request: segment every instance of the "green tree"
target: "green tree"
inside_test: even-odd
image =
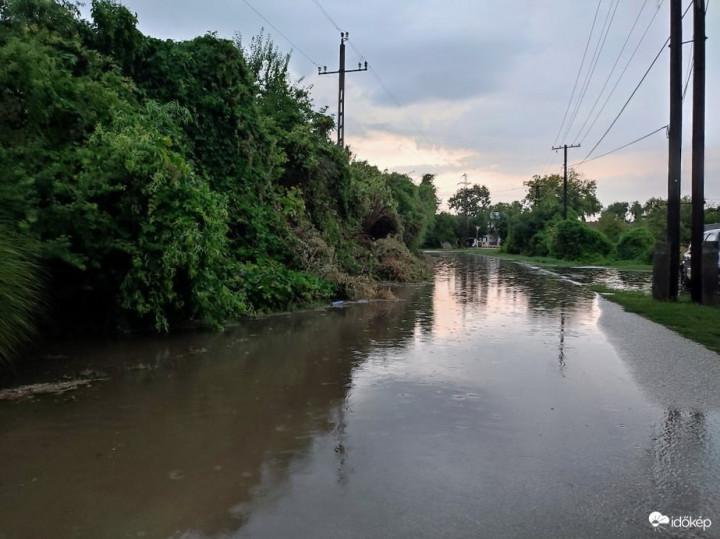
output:
[[[630,207],[629,211],[632,217],[633,222],[638,223],[642,219],[643,215],[643,208],[639,201],[634,201]]]
[[[490,192],[484,185],[474,185],[471,187],[459,189],[448,201],[449,208],[464,216],[469,216],[472,218],[477,218],[485,214],[491,205]]]
[[[629,211],[629,206],[630,206],[628,202],[615,202],[610,204],[602,210],[602,214],[605,214],[615,216],[619,221],[627,222],[627,219]]]
[[[612,244],[603,234],[591,228],[584,223],[574,220],[568,220],[558,223],[553,232],[550,242],[550,253],[557,258],[572,260],[591,260],[609,255],[612,250]]]
[[[572,168],[568,173],[568,207],[583,220],[600,212],[602,206],[597,197],[597,186],[595,181],[585,179]],[[524,183],[528,189],[524,201],[529,207],[533,207],[549,200],[556,202],[558,207],[562,209],[563,193],[563,177],[559,175],[549,175],[543,176],[535,175],[532,179]]]
[[[89,22],[82,19],[75,4],[59,0],[0,0],[0,200],[14,231],[38,245],[38,263],[48,276],[52,319],[62,323],[88,323],[107,329],[139,325],[165,331],[179,320],[198,320],[217,325],[241,314],[291,306],[352,291],[354,276],[403,278],[419,274],[409,249],[421,245],[438,206],[431,175],[415,185],[409,178],[357,162],[329,139],[333,119],[313,105],[308,88],[289,77],[288,58],[262,33],[246,45],[210,33],[187,41],[158,40],[141,34],[136,15],[114,0],[93,0]]]

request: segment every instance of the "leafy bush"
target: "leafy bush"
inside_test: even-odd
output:
[[[404,243],[395,237],[388,237],[373,242],[372,248],[378,261],[373,273],[379,279],[384,280],[404,282],[418,280],[427,277],[427,268],[422,261],[415,258]]]
[[[551,235],[545,230],[541,230],[531,237],[529,244],[529,251],[526,253],[531,256],[538,256],[542,257],[547,256],[550,252],[550,247]]]
[[[651,231],[643,227],[633,227],[622,235],[616,247],[616,253],[618,258],[622,260],[638,260],[646,262],[650,262],[652,259],[653,248],[655,243],[655,239]]]
[[[318,277],[302,272],[290,270],[273,260],[264,260],[256,264],[243,264],[240,268],[240,279],[246,296],[257,312],[272,310],[286,310],[298,305],[306,304],[331,298],[334,291],[333,287],[326,281]]]
[[[428,231],[425,241],[426,246],[432,248],[441,248],[447,244],[453,247],[457,247],[459,238],[458,229],[458,216],[445,212],[439,212],[435,217]]]
[[[422,244],[438,203],[430,175],[417,186],[407,176],[385,173],[366,163],[353,163],[351,154],[330,141],[333,119],[313,105],[308,89],[292,82],[287,59],[265,36],[254,38],[248,48],[211,33],[183,42],[150,38],[138,31],[136,16],[115,0],[92,0],[92,21],[84,21],[71,0],[0,0],[0,187],[0,200],[15,233],[23,233],[38,244],[39,262],[47,272],[54,330],[150,327],[166,332],[178,320],[196,319],[216,325],[245,313],[284,308],[329,297],[334,291],[355,295],[372,291],[371,276],[404,279],[416,274],[417,259],[408,251]],[[392,254],[367,238],[401,237]]]
[[[563,259],[574,260],[592,259],[607,256],[612,250],[612,244],[603,234],[591,228],[584,223],[573,220],[565,220],[556,225],[550,244],[550,253],[555,257]]]
[[[557,222],[560,212],[560,206],[551,198],[530,209],[525,210],[515,216],[509,225],[508,237],[503,248],[510,254],[537,255],[547,255],[548,237],[546,230]],[[544,234],[540,237],[535,239],[536,234]]]
[[[627,227],[626,222],[614,214],[609,212],[604,212],[598,220],[596,225],[598,230],[608,238],[611,242],[616,243]]]

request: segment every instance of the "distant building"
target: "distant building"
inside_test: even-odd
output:
[[[480,237],[478,246],[483,247],[498,247],[501,245],[501,241],[498,235],[493,232],[487,234]]]

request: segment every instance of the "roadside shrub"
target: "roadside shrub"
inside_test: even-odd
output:
[[[424,263],[413,255],[399,237],[389,237],[373,242],[372,248],[378,262],[377,266],[374,269],[374,276],[381,280],[404,282],[423,279],[427,277],[428,271]]]
[[[567,220],[559,223],[556,227],[551,240],[551,254],[558,258],[572,260],[590,259],[607,256],[611,252],[613,247],[609,240],[601,233],[579,221]]]
[[[552,228],[559,218],[560,207],[553,201],[547,201],[530,210],[526,210],[516,216],[510,223],[508,237],[504,245],[506,252],[513,254],[520,254],[532,256],[546,256],[550,244],[549,240],[552,235]]]
[[[541,230],[532,237],[529,242],[528,254],[531,256],[548,256],[550,249],[550,244],[551,236],[546,230]]]
[[[458,216],[445,212],[440,212],[435,217],[429,229],[425,242],[425,247],[438,248],[443,248],[446,246],[456,247],[458,238],[456,230],[456,223]]]
[[[253,263],[242,264],[240,268],[240,278],[244,293],[255,311],[276,310],[287,310],[295,306],[330,299],[333,295],[333,287],[325,280],[307,273],[291,270],[276,261],[268,259]]]
[[[622,260],[641,260],[647,262],[651,261],[653,248],[655,239],[651,231],[643,227],[635,227],[622,234],[616,247],[616,253],[618,258]]]
[[[597,230],[606,236],[611,242],[616,243],[627,228],[625,221],[614,214],[608,212],[604,212],[596,223]]]

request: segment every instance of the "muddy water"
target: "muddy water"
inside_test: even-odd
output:
[[[638,351],[643,338],[655,343],[672,338],[614,309],[583,288],[539,271],[482,256],[436,255],[434,282],[399,290],[402,301],[357,305],[257,320],[219,334],[185,334],[162,339],[85,343],[53,350],[58,359],[45,362],[41,377],[89,372],[109,379],[67,395],[0,404],[0,538],[76,538],[515,537],[717,537],[720,530],[720,402],[720,373],[699,349],[679,340],[677,353],[689,358],[675,385],[665,378],[666,367]],[[701,514],[718,521],[707,531],[653,530],[646,517],[654,509],[672,515]]]

